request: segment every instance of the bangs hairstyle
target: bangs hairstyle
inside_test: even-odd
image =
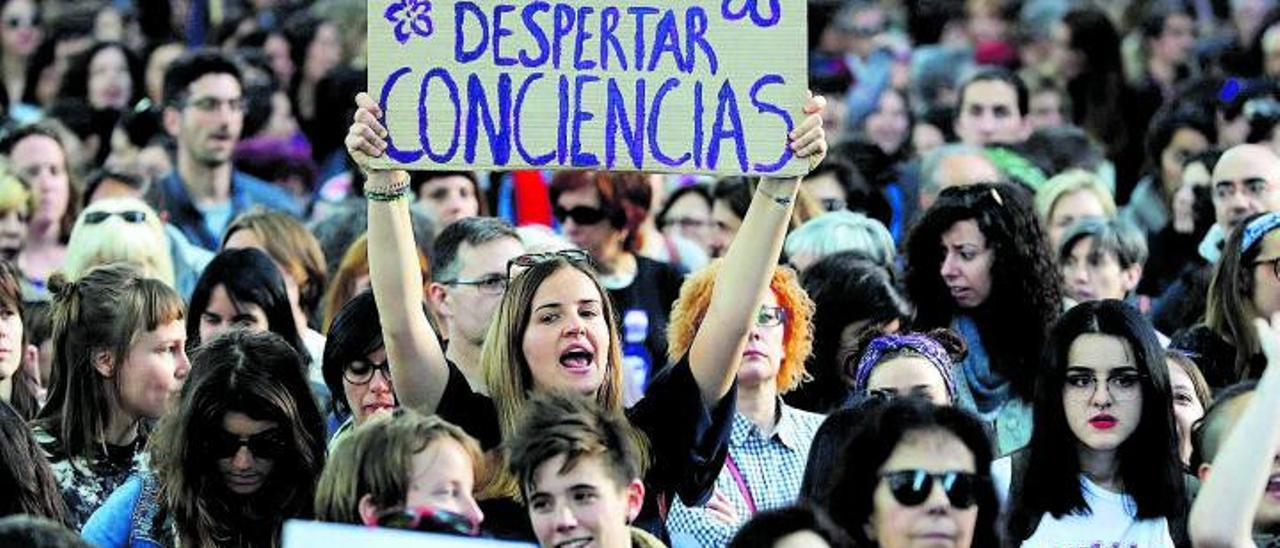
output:
[[[599,402],[577,394],[559,392],[535,395],[527,404],[525,417],[510,440],[509,472],[519,478],[520,489],[526,506],[536,487],[536,472],[540,466],[558,456],[565,459],[557,474],[569,473],[583,458],[599,457],[606,471],[619,488],[625,488],[631,481],[643,478],[649,465],[647,441],[641,432],[632,427],[621,408],[604,408]]]
[[[869,536],[867,526],[874,511],[874,494],[880,481],[879,472],[898,446],[926,436],[950,435],[962,442],[974,458],[974,473],[984,479],[975,486],[977,517],[972,546],[993,547],[1000,545],[996,531],[996,521],[1000,510],[993,485],[988,474],[992,460],[992,451],[984,423],[966,411],[950,406],[936,406],[916,398],[898,398],[891,400],[870,400],[858,408],[864,411],[847,434],[839,464],[835,468],[836,479],[827,493],[829,505],[824,508],[854,538],[856,546],[876,546]]]
[[[813,346],[813,318],[815,306],[802,287],[795,273],[790,267],[776,266],[773,271],[769,287],[785,312],[783,347],[783,356],[775,381],[779,393],[787,393],[809,378],[806,369],[806,364]],[[723,264],[722,260],[716,259],[704,268],[688,277],[682,285],[679,297],[673,304],[670,320],[667,331],[669,341],[668,356],[670,363],[678,363],[690,349],[699,327],[705,318],[717,277]]]
[[[1064,391],[1071,347],[1082,335],[1093,334],[1117,337],[1123,340],[1138,372],[1142,375],[1142,411],[1137,428],[1118,448],[1118,476],[1126,494],[1134,498],[1137,519],[1165,517],[1172,521],[1186,515],[1182,466],[1177,448],[1177,433],[1174,422],[1169,374],[1163,351],[1149,322],[1134,308],[1118,300],[1100,300],[1081,303],[1066,313],[1051,330],[1039,373],[1033,411],[1034,421],[1031,440],[1027,448],[1027,464],[1022,477],[1016,477],[1009,501],[1008,536],[1015,543],[1030,537],[1043,514],[1059,518],[1068,515],[1090,515],[1080,480],[1082,470],[1078,455],[1080,442],[1070,429],[1065,412]]]
[[[28,316],[22,298],[22,273],[15,263],[10,261],[0,260],[0,307],[17,316],[23,326],[19,349],[26,349],[31,340],[31,335],[26,327]],[[36,379],[31,379],[25,367],[19,367],[11,377],[12,385],[9,403],[26,419],[34,418],[39,412],[40,402],[30,386]],[[27,358],[22,357],[19,362],[26,365]]]
[[[68,243],[66,256],[62,272],[71,280],[77,279],[90,267],[117,262],[125,262],[137,265],[149,276],[159,279],[171,287],[175,286],[175,277],[169,243],[163,224],[156,212],[143,201],[135,198],[111,198],[97,201],[89,205],[77,218]],[[120,214],[140,213],[145,216],[141,223],[127,222]],[[109,214],[104,220],[91,224],[86,221],[87,216]]]
[[[344,417],[350,413],[350,406],[345,397],[344,376],[347,367],[354,362],[368,362],[368,355],[384,347],[380,317],[372,291],[367,290],[349,300],[337,314],[327,335],[322,364],[322,374],[325,385],[333,396],[330,400],[332,410],[340,417]],[[442,331],[424,302],[423,311],[437,339]],[[440,340],[441,347],[445,346],[445,341]],[[392,385],[393,396],[395,391]]]
[[[161,499],[165,509],[171,513],[180,537],[202,546],[241,544],[259,535],[266,535],[274,546],[279,544],[280,524],[286,519],[311,517],[316,481],[324,465],[324,423],[304,377],[299,354],[275,333],[232,330],[209,341],[192,355],[191,371],[175,410],[162,418],[149,447],[150,461],[161,486]],[[227,412],[240,412],[255,420],[275,422],[288,446],[274,466],[262,488],[252,497],[224,496],[223,478],[217,471],[217,458],[211,455],[205,441],[224,431],[223,422]]]
[[[288,214],[256,207],[234,219],[225,230],[222,240],[223,250],[230,237],[239,231],[246,230],[253,234],[261,247],[297,284],[299,295],[299,307],[309,316],[316,310],[324,290],[327,273],[325,259],[316,237],[294,218]]]
[[[1230,382],[1260,377],[1262,371],[1250,366],[1251,358],[1261,352],[1252,322],[1255,316],[1253,299],[1254,275],[1254,263],[1259,257],[1265,235],[1246,251],[1241,251],[1244,238],[1244,228],[1266,213],[1250,215],[1231,231],[1222,249],[1222,256],[1214,269],[1206,300],[1205,323],[1213,332],[1236,347],[1234,371],[1219,373],[1228,375]]]
[[[1100,176],[1094,173],[1081,169],[1071,169],[1047,179],[1044,185],[1035,195],[1034,205],[1044,227],[1049,229],[1052,214],[1061,198],[1074,193],[1084,191],[1094,196],[1108,217],[1115,217],[1117,208],[1113,196]]]
[[[190,302],[191,313],[187,323],[188,349],[195,348],[201,345],[200,332],[201,317],[207,309],[214,289],[221,285],[238,314],[246,304],[255,304],[261,308],[267,320],[269,330],[278,334],[304,357],[309,356],[300,338],[282,275],[268,255],[255,247],[220,251],[207,266],[196,283]]]
[[[172,288],[158,280],[146,277],[134,266],[122,262],[93,268],[77,281],[68,281],[59,273],[49,279],[52,293],[52,343],[51,388],[47,405],[41,410],[36,423],[60,442],[62,450],[74,464],[80,456],[92,460],[103,457],[103,444],[110,419],[107,412],[120,397],[119,375],[104,378],[94,366],[95,355],[106,353],[114,367],[119,367],[140,335],[170,322],[182,320],[186,316],[182,299]]]
[[[950,326],[953,318],[961,314],[939,272],[945,255],[941,243],[943,234],[960,221],[974,221],[994,256],[990,270],[991,292],[984,304],[970,312],[983,333],[999,329],[1002,337],[986,337],[984,341],[994,370],[1011,381],[1015,395],[1029,402],[1033,396],[1036,371],[1048,329],[1062,310],[1062,287],[1061,274],[1048,250],[1047,238],[1032,208],[1029,191],[1020,186],[985,183],[944,189],[912,230],[907,243],[905,284],[911,299],[917,306],[916,329],[921,330]]]
[[[534,388],[530,367],[523,351],[523,340],[533,315],[532,305],[536,292],[547,279],[561,270],[572,270],[587,276],[598,292],[604,317],[608,327],[608,348],[595,359],[604,368],[602,385],[597,389],[595,400],[606,410],[622,410],[622,356],[614,306],[591,267],[558,257],[528,268],[511,281],[487,334],[481,353],[481,362],[487,384],[497,412],[502,439],[509,439],[514,433],[521,418],[526,412],[526,405]],[[517,497],[519,486],[510,474],[500,473],[494,474],[494,482],[484,490],[483,499],[498,496]]]
[[[316,494],[315,519],[325,522],[363,524],[359,508],[361,499],[368,494],[375,507],[381,510],[403,507],[413,479],[413,457],[440,441],[451,441],[461,446],[472,464],[476,486],[481,485],[484,474],[484,457],[477,441],[458,427],[434,415],[425,415],[412,409],[400,408],[388,416],[380,414],[372,418],[338,443],[320,477]]]

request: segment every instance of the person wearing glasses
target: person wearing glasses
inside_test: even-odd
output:
[[[311,398],[299,353],[278,335],[239,330],[217,338],[193,354],[191,373],[174,411],[160,420],[149,446],[149,470],[136,475],[114,492],[82,528],[82,537],[96,547],[225,546],[272,547],[281,545],[281,526],[288,519],[311,519],[316,486],[325,462],[323,422],[319,411]]]
[[[550,190],[553,212],[565,236],[571,243],[589,253],[596,264],[600,282],[606,289],[619,317],[630,331],[625,336],[628,343],[643,342],[643,350],[629,344],[633,351],[624,350],[628,358],[639,357],[652,366],[646,372],[649,379],[663,368],[667,354],[666,329],[671,308],[680,290],[683,275],[675,266],[643,256],[639,252],[644,246],[641,225],[647,215],[652,189],[645,175],[634,173],[613,173],[602,171],[562,171],[552,178]]]
[[[153,209],[141,200],[134,198],[111,198],[92,203],[81,213],[72,230],[62,271],[70,279],[76,279],[95,266],[117,262],[129,262],[139,266],[146,275],[160,280],[176,289],[173,261],[163,223]]]
[[[709,188],[705,184],[689,183],[669,193],[663,206],[656,217],[656,224],[668,238],[681,238],[694,243],[708,256],[710,256],[711,234],[712,223],[711,218],[712,200]]]
[[[443,334],[449,341],[444,356],[461,371],[474,391],[484,394],[487,390],[480,358],[481,350],[498,306],[509,283],[507,263],[525,252],[525,248],[515,230],[503,220],[490,217],[471,217],[457,220],[443,229],[435,238],[430,258],[432,279],[426,292],[431,308],[442,324]]]
[[[972,411],[994,426],[998,455],[1006,454],[1026,444],[1032,426],[1029,407],[1034,391],[1035,374],[1049,326],[1062,312],[1061,276],[1046,245],[1044,233],[1032,207],[1029,191],[1019,185],[984,183],[945,189],[912,230],[907,243],[905,287],[917,309],[915,330],[950,328],[963,336],[969,355],[956,367],[956,405]]]
[[[480,356],[490,395],[476,394],[456,366],[450,366],[419,305],[422,285],[413,279],[414,243],[407,200],[408,173],[396,170],[369,170],[370,159],[385,154],[387,129],[378,121],[382,114],[373,97],[358,94],[356,116],[346,138],[347,149],[368,175],[365,194],[369,199],[369,238],[384,245],[370,246],[371,277],[397,393],[404,405],[440,416],[463,427],[489,450],[513,434],[530,395],[545,391],[568,390],[593,397],[608,410],[621,410],[623,392],[621,343],[614,304],[582,251],[525,255],[509,264],[524,269],[512,280],[497,311]],[[800,180],[765,178],[761,182],[742,226],[740,243],[729,248],[706,313],[687,354],[651,382],[644,397],[626,412],[632,423],[649,437],[654,466],[645,477],[649,495],[638,521],[654,532],[662,530],[658,502],[678,493],[686,504],[699,505],[707,500],[720,470],[734,407],[736,372],[780,252]],[[825,100],[814,97],[803,106],[807,116],[788,137],[793,153],[816,164],[827,151],[819,113]],[[519,486],[510,472],[500,473],[483,497],[496,505],[518,505]],[[526,515],[516,509],[503,521],[486,509],[492,523],[506,522],[512,534],[529,538]]]
[[[996,523],[1000,508],[988,472],[992,459],[991,446],[983,423],[971,414],[953,406],[936,406],[917,398],[898,398],[890,400],[871,400],[859,408],[863,411],[848,431],[848,441],[842,445],[841,454],[824,509],[853,538],[855,546],[948,546],[956,548],[1000,546]]]
[[[65,281],[60,274],[53,279],[52,324],[53,383],[47,403],[33,423],[33,434],[48,458],[70,512],[70,524],[78,528],[129,476],[145,467],[144,450],[152,422],[168,412],[191,368],[185,351],[184,306],[178,294],[161,281],[146,277],[132,265],[118,263],[94,268],[76,281]]]
[[[367,421],[334,447],[319,481],[315,498],[316,519],[322,521],[477,536],[484,517],[473,495],[485,478],[482,474],[483,456],[478,443],[460,428],[439,418],[403,408]]]
[[[1196,362],[1211,388],[1219,389],[1239,381],[1260,378],[1266,363],[1251,323],[1254,318],[1268,318],[1280,310],[1280,231],[1280,213],[1271,212],[1248,216],[1226,241],[1210,283],[1204,322],[1176,335],[1170,346],[1187,354]]]
[[[1116,299],[1084,302],[1064,314],[1052,329],[1038,373],[1032,439],[1027,447],[992,464],[992,475],[1007,510],[1005,539],[1010,546],[1118,546],[1169,547],[1186,545],[1186,519],[1188,503],[1174,417],[1168,366],[1153,327],[1135,308]]]
[[[158,183],[168,221],[178,227],[191,242],[208,250],[217,250],[222,235],[232,219],[255,204],[297,215],[297,206],[289,193],[281,188],[234,169],[231,162],[232,153],[240,137],[244,121],[244,104],[239,67],[223,54],[211,49],[201,49],[183,55],[173,62],[165,73],[163,123],[165,130],[174,137],[177,147],[175,171]]]
[[[822,415],[797,409],[782,402],[781,395],[797,387],[806,375],[805,364],[812,348],[814,307],[791,267],[775,267],[747,342],[737,364],[737,412],[733,416],[726,460],[715,481],[715,494],[702,508],[673,501],[666,522],[675,545],[724,546],[754,513],[788,506],[796,499],[813,437],[823,419]],[[708,309],[724,261],[717,261],[687,279],[672,315],[670,355],[673,361],[688,352]]]

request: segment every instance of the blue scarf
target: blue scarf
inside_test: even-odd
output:
[[[973,396],[978,412],[985,415],[998,411],[1011,396],[1011,383],[1001,375],[991,369],[989,357],[983,345],[976,323],[969,316],[957,316],[952,323],[952,328],[964,338],[968,347],[968,354],[961,364],[961,382],[965,382]]]

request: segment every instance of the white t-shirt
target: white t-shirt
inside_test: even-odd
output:
[[[1023,547],[1070,548],[1125,548],[1174,547],[1166,518],[1139,520],[1135,519],[1136,504],[1130,496],[1108,491],[1098,486],[1082,474],[1080,478],[1084,499],[1091,511],[1091,515],[1067,515],[1057,519],[1047,513],[1042,517],[1034,534],[1022,544]],[[1002,507],[1007,505],[1012,473],[1012,457],[1005,457],[992,463],[991,473]]]

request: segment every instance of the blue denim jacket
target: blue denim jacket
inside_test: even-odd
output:
[[[213,234],[206,228],[203,214],[195,206],[179,174],[176,170],[160,182],[163,213],[167,214],[167,221],[177,227],[191,243],[208,250],[217,251],[222,234]],[[254,206],[262,206],[268,209],[284,211],[298,217],[301,212],[299,206],[285,190],[273,184],[239,171],[233,171],[230,190],[231,198],[231,219]]]
[[[97,548],[162,548],[175,546],[171,528],[165,523],[156,523],[161,514],[160,486],[154,475],[146,474],[134,476],[114,492],[100,508],[92,514],[81,533],[83,540]]]

